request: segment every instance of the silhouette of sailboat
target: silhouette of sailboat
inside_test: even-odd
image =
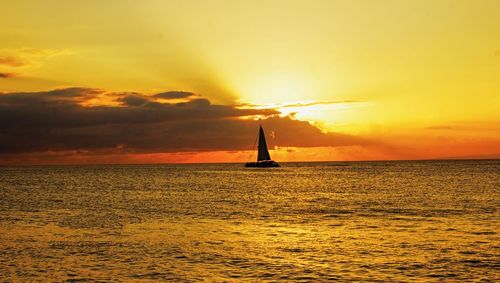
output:
[[[244,167],[255,167],[260,168],[275,167],[279,167],[279,164],[272,160],[271,159],[267,146],[264,133],[262,126],[259,127],[259,132],[258,151],[257,162],[247,162]]]

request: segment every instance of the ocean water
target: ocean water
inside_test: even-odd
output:
[[[0,167],[0,281],[162,281],[185,282],[203,281],[228,282],[284,281],[303,282],[319,281],[406,282],[498,282],[500,271],[499,207],[500,203],[500,161],[349,162],[311,163],[289,163],[274,169],[244,169],[241,164],[165,165]]]

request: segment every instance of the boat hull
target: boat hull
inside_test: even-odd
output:
[[[280,167],[280,165],[274,161],[270,160],[266,160],[266,161],[253,162],[249,162],[245,164],[245,167],[254,168],[265,168]]]

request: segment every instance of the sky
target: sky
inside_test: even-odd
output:
[[[0,5],[0,164],[145,163],[184,162],[245,162],[252,158],[252,151],[259,124],[264,126],[273,158],[278,161],[377,160],[453,158],[500,158],[500,21],[498,17],[500,2],[494,0],[382,1],[237,1],[173,1],[50,1],[1,0]]]

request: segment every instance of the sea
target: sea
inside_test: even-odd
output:
[[[500,266],[499,208],[500,202],[500,160],[418,161],[283,163],[281,168],[245,168],[240,164],[130,165],[107,165],[0,167],[0,282],[119,282],[130,281],[153,282],[353,282],[500,282]]]

